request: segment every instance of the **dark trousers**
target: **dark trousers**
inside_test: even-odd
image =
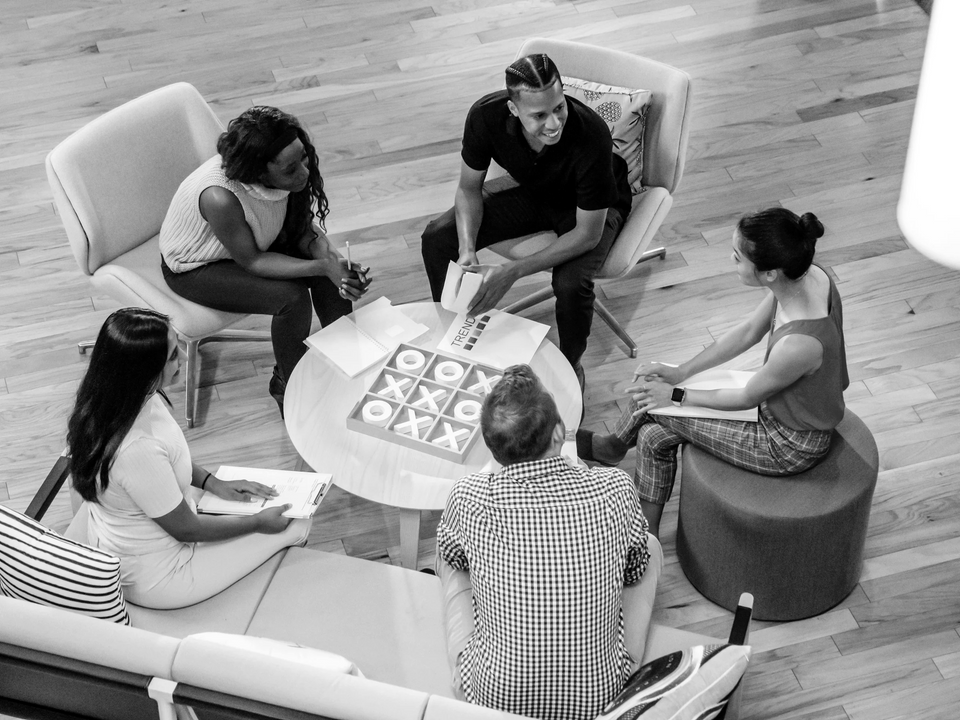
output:
[[[556,314],[560,350],[574,368],[578,365],[586,347],[594,312],[594,278],[623,225],[623,219],[617,209],[609,208],[600,241],[593,249],[553,268],[552,285],[556,301]],[[500,241],[551,230],[560,235],[572,230],[576,223],[576,208],[564,213],[551,212],[521,187],[515,186],[499,191],[483,190],[483,216],[477,239],[478,250]],[[429,223],[422,235],[422,255],[434,302],[439,302],[449,262],[459,258],[459,245],[455,217],[455,209],[451,209]]]
[[[323,327],[352,311],[352,303],[339,295],[339,288],[326,277],[320,276],[289,279],[271,279],[250,274],[232,260],[222,260],[182,273],[175,273],[162,263],[163,275],[169,287],[177,294],[191,301],[217,310],[240,313],[272,315],[271,336],[276,362],[282,379],[285,383],[299,360],[306,352],[304,341],[310,334],[312,320],[311,303]]]

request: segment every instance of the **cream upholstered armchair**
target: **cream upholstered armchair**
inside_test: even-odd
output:
[[[632,54],[576,42],[539,38],[525,40],[516,57],[542,52],[550,56],[564,77],[632,89],[651,90],[644,134],[642,178],[643,192],[634,195],[632,209],[597,276],[597,281],[623,278],[637,263],[653,258],[665,256],[665,248],[648,249],[655,235],[672,205],[673,195],[682,177],[690,127],[691,105],[691,78],[686,72],[662,63]],[[501,242],[489,247],[496,253],[509,258],[520,258],[537,251],[554,237],[551,232]],[[637,345],[598,298],[594,309],[628,347],[630,357],[637,357]],[[504,308],[507,312],[518,312],[553,296],[552,287],[548,286]]]
[[[149,308],[170,316],[173,327],[186,345],[186,418],[189,428],[194,426],[199,369],[198,347],[206,341],[269,341],[269,333],[246,330],[225,330],[246,316],[218,311],[185,300],[170,290],[161,274],[158,235],[170,201],[183,179],[215,153],[217,139],[224,127],[196,89],[187,83],[176,83],[143,95],[112,110],[73,133],[52,150],[46,158],[47,177],[74,256],[82,272],[89,276],[94,288],[127,305]]]

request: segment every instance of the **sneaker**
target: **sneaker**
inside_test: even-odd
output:
[[[281,416],[282,420],[284,416],[284,399],[286,383],[280,376],[277,365],[275,366],[273,372],[269,385],[269,392],[279,406]]]

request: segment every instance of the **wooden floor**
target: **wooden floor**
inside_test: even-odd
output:
[[[742,212],[776,204],[818,214],[827,228],[818,257],[835,274],[844,300],[851,379],[847,401],[875,433],[882,463],[860,585],[841,606],[815,619],[789,624],[755,624],[745,718],[956,718],[960,694],[960,277],[909,250],[895,224],[895,210],[928,19],[911,0],[258,0],[123,0],[5,0],[0,18],[0,469],[0,502],[22,510],[64,443],[65,418],[86,363],[74,344],[92,337],[116,302],[92,293],[69,252],[43,172],[44,155],[68,134],[113,106],[178,79],[194,83],[225,122],[253,103],[277,104],[301,117],[318,145],[333,210],[328,229],[374,269],[376,293],[399,303],[427,298],[418,245],[422,227],[452,202],[463,116],[472,99],[497,87],[522,38],[536,33],[638,52],[687,69],[695,79],[695,117],[686,173],[660,237],[669,255],[600,290],[610,308],[639,340],[642,358],[681,361],[704,346],[759,301],[757,291],[740,286],[728,257],[731,227]],[[298,460],[266,388],[273,360],[263,344],[205,348],[199,426],[186,434],[199,462],[294,467]],[[315,524],[314,547],[378,560],[395,561],[399,538],[396,512],[334,490]],[[676,497],[665,514],[666,567],[656,611],[661,621],[724,636],[731,617],[693,591],[675,561]],[[598,322],[587,354],[586,426],[597,427],[614,420],[632,366],[611,331]],[[421,564],[431,563],[435,512],[423,530]],[[49,519],[56,526],[68,519],[67,501],[59,501]],[[550,304],[527,315],[550,322]],[[264,319],[251,319],[246,327],[266,328]]]

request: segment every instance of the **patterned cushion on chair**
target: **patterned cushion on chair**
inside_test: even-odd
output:
[[[40,604],[77,612],[95,617],[129,625],[130,621],[120,585],[120,560],[104,552],[64,538],[31,519],[0,505],[0,594]]]
[[[597,112],[607,124],[612,136],[615,150],[627,163],[628,179],[633,195],[643,192],[642,182],[644,139],[647,110],[652,94],[650,90],[624,88],[596,83],[575,78],[562,77],[565,94],[575,98]]]
[[[748,665],[751,649],[744,645],[721,644],[717,645],[700,645],[666,655],[651,661],[639,668],[628,680],[622,692],[608,704],[597,720],[705,720],[716,717],[723,709]]]

